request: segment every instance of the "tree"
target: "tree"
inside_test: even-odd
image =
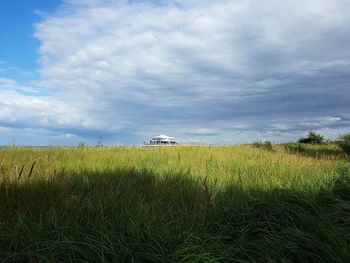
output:
[[[324,136],[320,134],[315,132],[316,131],[310,131],[307,137],[301,137],[298,141],[299,143],[314,144],[321,144],[324,140]]]
[[[348,133],[340,136],[339,137],[337,141],[338,146],[345,152],[343,153],[350,154],[350,133]]]

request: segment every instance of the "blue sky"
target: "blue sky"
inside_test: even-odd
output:
[[[26,1],[20,0],[6,0],[1,2],[0,11],[0,56],[2,60],[23,70],[32,71],[38,67],[37,62],[38,57],[37,50],[39,47],[40,43],[37,39],[33,37],[34,31],[34,23],[41,21],[41,18],[38,12],[53,12],[61,2],[57,0],[44,1],[42,0],[30,0]]]
[[[135,1],[117,0],[11,1],[1,2],[0,20],[0,145],[13,143],[31,145],[75,145],[82,141],[93,144],[101,138],[105,144],[138,144],[152,136],[160,134],[172,135],[185,142],[222,143],[241,143],[267,139],[279,142],[294,140],[311,130],[317,130],[331,139],[350,130],[350,50],[348,46],[350,39],[350,8],[346,0],[285,0],[237,0],[197,1],[191,0]]]

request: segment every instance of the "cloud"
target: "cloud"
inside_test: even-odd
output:
[[[350,9],[345,0],[276,1],[272,0],[238,1],[128,1],[94,0],[84,1],[66,0],[56,12],[45,16],[42,22],[35,25],[35,36],[40,42],[40,78],[34,83],[38,88],[56,90],[43,98],[24,96],[15,83],[1,82],[10,105],[5,106],[16,118],[7,126],[40,127],[62,134],[72,134],[78,137],[98,137],[102,134],[112,142],[121,139],[128,143],[136,143],[158,133],[169,133],[185,140],[195,135],[204,140],[216,142],[221,140],[246,141],[253,140],[267,134],[277,134],[280,141],[293,138],[310,129],[333,129],[339,131],[349,130],[350,72],[350,49],[346,46],[350,39]],[[0,121],[10,117],[1,115]],[[13,105],[20,99],[20,104]]]
[[[0,78],[0,125],[3,135],[0,141],[3,144],[9,143],[12,139],[16,139],[23,144],[31,144],[31,141],[26,141],[26,139],[31,133],[31,138],[38,144],[45,144],[50,142],[50,138],[54,138],[69,131],[77,131],[77,133],[86,134],[96,132],[95,123],[90,118],[76,108],[72,107],[61,98],[55,96],[45,95],[41,95],[41,88],[24,86],[15,80]],[[40,143],[40,139],[45,141]]]

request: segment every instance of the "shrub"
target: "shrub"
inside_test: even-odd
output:
[[[310,131],[307,137],[301,137],[298,141],[299,143],[314,144],[321,144],[324,140],[324,136],[320,134],[313,131]]]
[[[254,147],[259,148],[266,150],[272,151],[273,149],[273,145],[271,141],[256,141],[258,142],[254,142],[253,145]]]
[[[350,154],[350,133],[342,135],[338,138],[338,139],[337,143],[340,148],[345,152],[343,153]]]

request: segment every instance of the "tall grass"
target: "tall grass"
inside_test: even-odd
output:
[[[19,148],[13,147],[0,149],[0,261],[6,262],[51,261],[130,262],[217,262],[223,261],[244,262],[350,262],[350,163],[345,159],[334,160],[316,158],[293,153],[280,147],[273,152],[248,146],[230,147],[194,147],[152,148],[126,147],[34,148]]]

